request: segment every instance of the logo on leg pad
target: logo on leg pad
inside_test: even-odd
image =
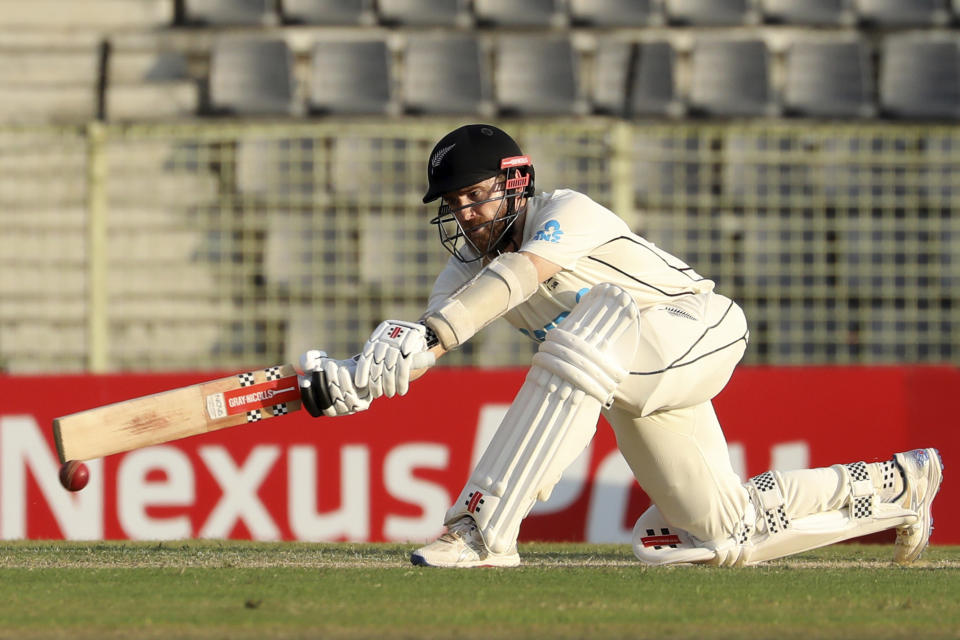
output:
[[[468,499],[465,503],[469,512],[474,513],[479,512],[481,506],[484,502],[482,493],[478,491],[469,493]]]

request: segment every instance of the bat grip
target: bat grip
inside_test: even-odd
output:
[[[320,371],[310,371],[302,375],[298,376],[302,405],[312,417],[321,417],[323,414],[323,410],[331,406],[333,402],[328,392],[326,377],[324,373]]]

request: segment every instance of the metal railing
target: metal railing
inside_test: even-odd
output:
[[[356,352],[380,319],[418,317],[446,255],[428,221],[434,211],[421,205],[426,157],[437,138],[461,122],[410,118],[287,122],[233,121],[126,126],[97,123],[79,127],[0,127],[0,366],[12,372],[196,369],[231,369],[295,359],[303,349],[319,346],[343,358]],[[960,221],[953,210],[960,194],[960,126],[778,121],[647,123],[598,118],[500,122],[534,159],[539,189],[575,188],[617,211],[639,233],[687,261],[745,307],[753,331],[747,362],[777,364],[960,362],[960,342],[954,318],[960,298]],[[487,366],[526,365],[535,345],[501,321],[443,361],[448,364]]]

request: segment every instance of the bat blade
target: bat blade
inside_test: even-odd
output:
[[[301,398],[296,369],[291,365],[279,365],[115,403],[57,418],[53,423],[53,432],[60,460],[86,460],[171,441],[220,429],[264,420],[294,412],[301,408]]]

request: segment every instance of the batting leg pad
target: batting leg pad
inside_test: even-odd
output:
[[[610,404],[617,387],[625,376],[638,344],[638,310],[631,296],[615,285],[600,284],[586,294],[566,319],[548,333],[519,392],[459,497],[445,517],[448,524],[467,514],[473,517],[488,549],[495,553],[504,553],[515,543],[522,519],[528,514],[536,499],[546,500],[564,470],[588,444],[595,431],[601,408]]]
[[[728,566],[751,565],[791,555],[838,542],[914,523],[918,518],[917,513],[894,504],[880,502],[863,462],[832,467],[847,481],[849,491],[846,503],[840,508],[792,519],[788,515],[783,482],[778,471],[768,471],[752,478],[745,484],[751,499],[740,527],[726,540],[700,541],[679,529],[669,527],[670,535],[679,542],[674,546],[651,547],[650,543],[662,540],[647,533],[651,528],[656,532],[656,520],[645,521],[650,510],[636,523],[633,540],[635,556],[649,564],[664,564],[684,562],[700,562]]]
[[[686,563],[710,563],[716,560],[716,551],[705,547],[686,531],[672,526],[667,523],[656,506],[652,505],[643,513],[634,526],[632,541],[635,556],[644,563],[650,565],[660,565]]]

